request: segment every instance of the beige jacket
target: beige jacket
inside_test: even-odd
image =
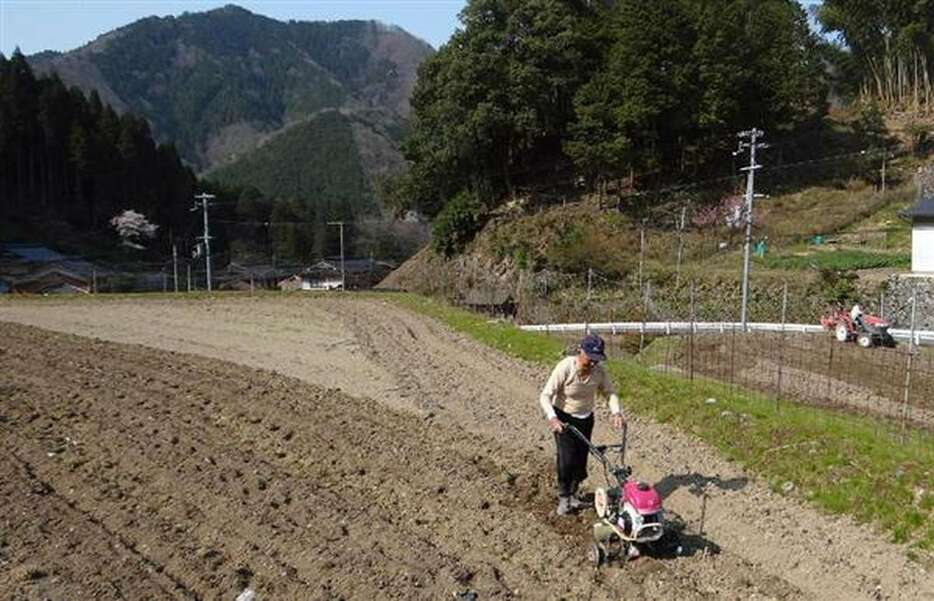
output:
[[[594,366],[586,378],[579,373],[576,357],[570,356],[560,361],[552,372],[540,396],[540,404],[547,418],[555,417],[554,407],[572,415],[582,415],[591,413],[594,409],[596,395],[599,394],[608,399],[610,411],[614,414],[620,413],[620,406],[618,397],[611,381],[603,366],[598,364]]]

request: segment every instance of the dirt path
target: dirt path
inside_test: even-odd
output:
[[[490,581],[476,580],[490,594],[508,565],[514,570],[517,554],[530,571],[514,577],[523,598],[597,598],[634,587],[655,595],[711,598],[934,599],[934,577],[904,558],[904,551],[848,520],[824,516],[810,507],[775,495],[695,440],[656,424],[636,420],[631,448],[637,472],[658,482],[669,506],[687,522],[689,546],[723,551],[706,557],[689,549],[687,557],[648,561],[606,571],[596,587],[580,564],[587,535],[587,517],[561,524],[548,517],[551,445],[535,406],[537,388],[546,375],[540,368],[523,365],[447,330],[432,320],[416,316],[380,300],[290,299],[232,299],[176,303],[157,301],[0,304],[0,318],[119,341],[133,340],[152,347],[196,353],[266,368],[377,401],[347,400],[340,408],[354,407],[340,424],[330,423],[324,432],[343,431],[359,417],[385,412],[398,421],[398,438],[414,436],[413,445],[402,448],[406,458],[418,457],[427,474],[413,476],[424,490],[428,479],[449,488],[462,481],[456,471],[480,464],[493,466],[485,474],[471,471],[458,495],[464,508],[450,507],[452,521],[467,520],[461,544],[446,551],[453,558],[473,557],[470,570],[480,575],[482,562],[502,557]],[[262,532],[279,550],[280,561],[291,561],[308,546],[274,529]],[[291,400],[289,421],[315,431],[306,408]],[[420,532],[434,546],[450,538],[440,524],[428,522]],[[574,576],[563,593],[547,575],[564,565]],[[485,510],[471,507],[486,481],[496,490]],[[703,489],[708,492],[704,538],[696,535]],[[234,407],[246,403],[243,390],[220,390]],[[385,486],[386,474],[399,474],[399,463],[390,462],[377,486]],[[213,493],[218,503],[233,492],[222,487]],[[537,595],[531,591],[544,585],[554,594]],[[290,487],[305,481],[291,470]],[[479,531],[492,547],[476,546]],[[385,500],[398,503],[404,486]],[[373,565],[394,564],[396,558],[387,556]],[[455,471],[430,468],[438,461]],[[511,551],[494,550],[512,540]],[[362,589],[349,594],[356,599],[369,591]],[[610,434],[599,428],[595,436],[606,439]],[[236,538],[236,532],[225,532],[219,539]],[[370,455],[362,453],[358,462],[369,463]],[[454,462],[442,462],[456,450]],[[370,487],[354,489],[365,496]],[[209,386],[221,386],[216,376]]]

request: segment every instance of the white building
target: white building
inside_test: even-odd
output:
[[[934,274],[934,195],[922,199],[906,213],[912,220],[912,255],[911,268],[913,273]]]

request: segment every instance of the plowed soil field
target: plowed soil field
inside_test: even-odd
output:
[[[637,473],[657,483],[682,539],[681,552],[614,565],[595,573],[585,558],[592,513],[561,519],[553,516],[552,444],[537,406],[537,390],[546,375],[542,368],[516,362],[380,298],[224,297],[212,300],[136,300],[25,301],[0,303],[0,599],[234,599],[248,587],[258,599],[449,599],[475,592],[478,599],[934,599],[934,577],[870,529],[778,496],[692,438],[640,419],[632,419],[631,458]],[[612,439],[604,421],[595,438]]]

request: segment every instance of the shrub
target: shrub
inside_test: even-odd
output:
[[[432,247],[435,251],[448,257],[461,253],[483,226],[487,216],[485,208],[473,193],[461,192],[445,206],[443,210],[437,215],[432,225]]]

